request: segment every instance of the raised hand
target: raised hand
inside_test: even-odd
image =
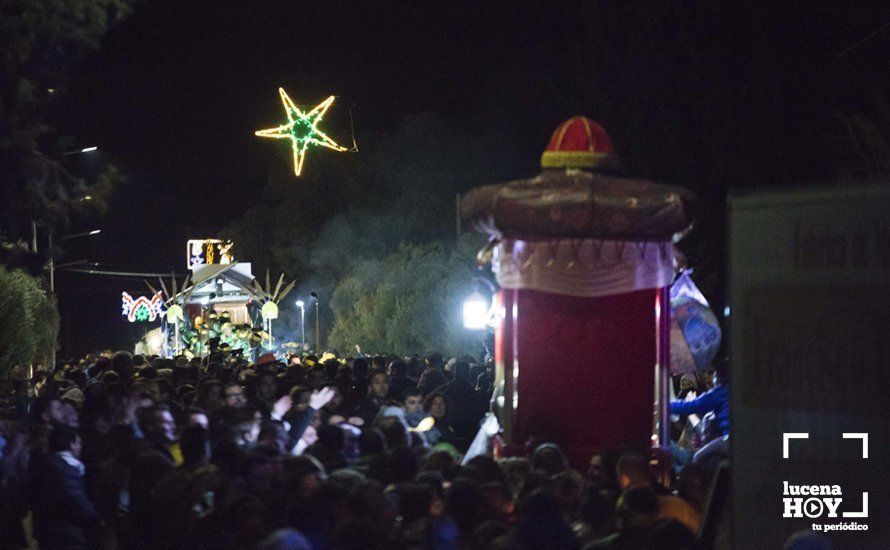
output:
[[[335,393],[333,389],[329,387],[325,387],[314,391],[311,395],[309,401],[309,406],[315,410],[319,410],[322,408],[334,397]]]
[[[276,401],[273,405],[273,409],[271,413],[273,417],[280,419],[292,408],[293,404],[292,399],[290,395],[284,395]]]

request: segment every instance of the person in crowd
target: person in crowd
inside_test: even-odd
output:
[[[327,382],[326,377],[325,368],[320,365],[315,365],[308,370],[307,375],[307,383],[311,388],[316,389],[320,388]]]
[[[88,496],[84,480],[85,466],[80,460],[81,448],[81,439],[75,428],[60,424],[53,427],[48,436],[48,452],[35,456],[31,462],[28,487],[33,520],[34,535],[42,548],[49,549],[62,548],[66,549],[93,548],[98,544],[99,517],[93,504]]]
[[[488,406],[489,383],[475,358],[452,360],[446,377],[441,355],[432,353],[424,359],[381,354],[323,361],[304,354],[276,372],[265,373],[274,361],[257,366],[222,348],[203,358],[136,356],[120,351],[62,363],[52,372],[39,371],[0,399],[0,489],[0,546],[26,547],[23,519],[31,512],[33,532],[41,548],[274,548],[284,544],[294,548],[575,548],[689,548],[696,509],[653,482],[647,459],[603,448],[591,461],[586,477],[573,470],[565,454],[542,433],[526,446],[496,446],[502,458],[480,455],[465,459],[461,454]],[[708,469],[692,464],[671,489],[701,507]],[[432,430],[414,430],[427,415],[435,419]]]
[[[619,485],[622,490],[632,487],[642,486],[654,490],[656,486],[653,479],[648,457],[641,453],[635,452],[630,452],[625,454],[620,458],[616,467],[616,474]],[[700,515],[691,504],[679,497],[669,494],[662,494],[657,496],[658,506],[656,513],[657,519],[667,519],[676,520],[687,528],[691,534],[697,534],[700,526]]]
[[[308,447],[305,452],[316,458],[324,467],[326,471],[333,471],[346,466],[344,454],[345,449],[346,437],[345,431],[338,426],[328,424],[320,427],[317,431],[317,441]]]
[[[369,362],[363,357],[359,357],[353,361],[351,370],[353,382],[353,396],[345,396],[353,406],[367,394],[368,388]]]
[[[580,545],[568,525],[563,519],[559,503],[552,490],[549,486],[544,486],[533,491],[519,502],[519,519],[515,537],[520,547],[541,549],[550,548],[557,550],[574,550],[579,549]]]
[[[292,450],[291,453],[295,455],[300,455],[310,446],[314,444],[318,441],[318,436],[317,431],[314,425],[308,424],[300,437],[297,441]]]
[[[476,377],[475,384],[475,389],[487,397],[491,395],[494,389],[495,369],[493,359],[485,362],[482,367],[483,369],[481,373]]]
[[[319,391],[323,390],[330,393],[331,397],[329,401],[318,412],[319,419],[322,424],[332,422],[339,423],[347,419],[351,416],[352,409],[349,409],[340,387],[332,383],[326,383]]]
[[[560,474],[568,469],[568,463],[562,450],[559,446],[551,442],[547,442],[536,447],[532,454],[532,468],[546,472],[548,475],[553,476]]]
[[[705,445],[692,456],[692,463],[707,462],[718,457],[728,449],[730,423],[729,388],[729,371],[727,363],[719,363],[715,371],[712,389],[690,400],[672,400],[669,405],[670,413],[683,416],[693,414],[701,417],[709,413],[713,413],[721,435]]]
[[[247,404],[247,400],[245,392],[241,385],[236,382],[230,382],[224,386],[223,395],[223,406],[238,408],[244,408]]]
[[[374,371],[369,378],[368,395],[358,405],[351,415],[362,419],[365,425],[371,425],[381,408],[389,403],[388,395],[389,391],[389,379],[386,373],[381,371]]]
[[[206,430],[209,429],[209,419],[207,413],[202,409],[192,406],[194,407],[187,407],[183,412],[183,420],[181,423],[182,426],[187,427],[198,426]]]
[[[425,366],[419,357],[415,355],[404,357],[407,368],[406,369],[406,376],[412,385],[416,386],[423,370]]]
[[[416,386],[421,390],[424,395],[428,395],[448,382],[444,373],[442,356],[437,353],[432,353],[427,356],[425,362],[426,367],[421,374]]]
[[[225,407],[217,411],[211,423],[211,430],[218,441],[224,441],[234,444],[240,448],[247,449],[254,446],[259,438],[262,422],[262,414],[257,410],[250,407],[237,408],[233,407]]]
[[[250,386],[250,401],[253,406],[267,414],[273,410],[275,402],[278,398],[277,391],[277,373],[269,368],[266,368],[255,371],[255,375]]]
[[[423,409],[423,396],[421,391],[417,388],[412,386],[404,389],[402,393],[402,403],[405,413],[405,419],[409,427],[415,427],[419,424],[421,420],[427,416]]]
[[[223,480],[218,468],[210,462],[211,456],[210,435],[207,429],[199,425],[191,425],[184,430],[179,439],[183,463],[159,479],[152,491],[152,499],[153,505],[151,513],[154,518],[151,522],[156,532],[152,534],[152,540],[157,547],[168,548],[189,546],[184,541],[192,542],[198,522],[212,509],[212,500],[221,487]]]
[[[455,361],[452,366],[453,378],[449,383],[439,389],[449,407],[449,420],[453,433],[453,443],[461,450],[466,450],[478,430],[480,422],[487,408],[488,402],[487,397],[477,392],[470,380],[470,365],[464,361]]]
[[[129,479],[130,512],[136,533],[143,543],[147,544],[151,541],[156,527],[152,522],[152,511],[155,505],[152,496],[152,492],[159,481],[177,466],[170,448],[176,440],[176,426],[172,413],[167,405],[158,404],[138,410],[139,425],[145,437],[134,460]]]
[[[645,550],[658,548],[651,544],[652,530],[657,520],[659,508],[658,497],[652,489],[644,485],[639,485],[626,488],[620,496],[616,505],[616,513],[618,517],[618,531],[586,546],[584,550]]]
[[[697,393],[697,380],[694,374],[686,373],[681,376],[679,384],[679,390],[677,394],[678,399],[685,400],[690,393]]]
[[[46,452],[48,448],[48,437],[53,427],[63,425],[76,428],[79,423],[76,413],[72,414],[71,409],[62,402],[56,390],[50,389],[36,399],[31,409],[31,414],[34,425],[31,432],[29,446],[32,453]]]
[[[415,385],[407,378],[407,365],[404,360],[397,358],[389,362],[386,371],[389,381],[389,391],[387,396],[390,401],[397,401],[401,399],[405,390]]]
[[[336,411],[337,403],[337,390],[333,387],[323,387],[313,391],[303,386],[296,386],[290,391],[289,396],[296,396],[299,401],[294,401],[293,397],[284,401],[284,405],[289,406],[281,417],[285,420],[285,426],[294,444],[302,438],[304,432],[310,427],[314,428],[313,423],[323,423],[320,414],[324,410],[329,416],[331,407]],[[274,421],[280,418],[273,418]]]
[[[433,427],[424,434],[429,445],[433,446],[440,442],[451,443],[454,439],[454,433],[449,422],[447,401],[443,394],[435,392],[426,396],[423,403],[423,410],[426,415],[433,417],[435,423]]]
[[[0,420],[0,532],[7,541],[10,547],[22,548],[28,546],[22,522],[28,511],[27,503],[29,463],[28,438],[24,423],[7,420]],[[23,417],[27,415],[27,407],[17,407],[17,413]]]

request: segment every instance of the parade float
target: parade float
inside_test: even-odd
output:
[[[187,265],[190,273],[179,285],[174,275],[168,282],[159,277],[156,287],[150,280],[145,283],[151,291],[151,297],[140,296],[137,300],[123,292],[123,312],[130,322],[161,321],[160,326],[148,331],[137,347],[138,352],[168,356],[203,356],[214,350],[241,352],[246,358],[259,349],[266,350],[275,348],[272,327],[273,322],[278,316],[278,303],[293,288],[294,282],[283,286],[284,274],[280,276],[273,288],[267,271],[265,288],[253,276],[250,262],[237,262],[231,255],[232,242],[215,239],[188,240],[187,249]]]
[[[542,172],[535,177],[475,188],[461,202],[460,213],[464,227],[490,235],[489,245],[480,253],[480,263],[491,262],[499,287],[494,308],[497,387],[495,402],[507,442],[523,444],[545,436],[563,446],[575,466],[583,467],[598,450],[633,445],[666,445],[670,342],[669,289],[676,273],[674,245],[690,228],[693,194],[684,188],[613,176],[618,165],[609,134],[597,122],[578,115],[558,126],[541,158]]]

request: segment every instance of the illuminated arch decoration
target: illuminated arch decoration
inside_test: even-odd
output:
[[[126,292],[122,292],[122,314],[126,316],[129,322],[149,322],[154,321],[165,312],[163,308],[164,303],[162,293],[158,292],[150,299],[144,296],[140,296],[135,299]]]
[[[278,139],[290,139],[293,153],[294,171],[296,176],[300,176],[306,152],[309,147],[313,145],[325,147],[341,152],[348,149],[339,145],[318,128],[319,123],[328,109],[336,98],[332,95],[305,114],[294,103],[283,88],[279,88],[279,93],[287,115],[288,122],[279,126],[254,132],[256,136]]]

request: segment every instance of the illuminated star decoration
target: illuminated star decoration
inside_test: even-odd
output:
[[[316,145],[339,151],[347,151],[345,147],[340,146],[317,127],[325,113],[334,101],[334,96],[329,97],[306,114],[298,108],[287,94],[283,88],[279,88],[279,93],[287,115],[288,122],[280,126],[255,132],[256,136],[279,139],[290,139],[292,146],[295,176],[300,176],[306,152],[310,145]]]

